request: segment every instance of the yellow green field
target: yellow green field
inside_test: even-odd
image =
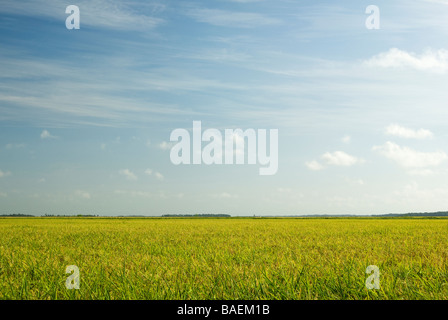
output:
[[[338,219],[299,219],[281,218],[277,219],[243,218],[204,219],[136,218],[0,218],[0,299],[448,299],[448,219],[373,219],[368,218]],[[80,271],[80,289],[66,289],[65,282],[68,276],[65,272],[66,265],[77,265]],[[365,272],[368,265],[377,265],[380,270],[380,289],[367,290],[365,283],[368,276]]]

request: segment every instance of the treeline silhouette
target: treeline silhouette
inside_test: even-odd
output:
[[[46,214],[42,216],[45,217],[99,217],[99,215],[80,214],[72,215],[56,215]]]
[[[414,213],[396,214],[392,213],[388,214],[378,215],[380,217],[407,217],[405,216],[414,217],[437,217],[444,216],[442,217],[448,216],[448,212],[444,211],[440,211],[438,212],[432,212]]]

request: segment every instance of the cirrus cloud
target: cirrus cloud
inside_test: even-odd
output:
[[[202,9],[198,8],[189,10],[187,14],[194,19],[199,22],[206,23],[217,26],[225,27],[229,27],[252,28],[263,26],[277,24],[281,22],[274,18],[269,17],[261,14],[256,13],[242,12],[235,12],[217,9]]]

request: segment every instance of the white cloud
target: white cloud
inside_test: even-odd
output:
[[[40,135],[40,138],[43,139],[45,139],[56,138],[56,137],[50,134],[49,131],[45,130],[44,129]]]
[[[290,188],[278,187],[276,191],[278,192],[274,193],[273,193],[275,197],[283,197],[284,199],[286,198],[290,200],[298,200],[304,198],[305,196],[302,192]]]
[[[226,199],[238,198],[238,195],[234,195],[226,192],[221,192],[223,193],[213,194],[212,196],[213,198]]]
[[[422,168],[441,165],[440,164],[448,158],[447,154],[441,151],[435,152],[419,152],[407,147],[402,147],[392,142],[388,141],[382,146],[374,146],[373,150],[378,152],[389,159],[393,160],[401,166],[409,168]]]
[[[432,50],[428,50],[419,55],[400,50],[396,48],[393,48],[388,51],[379,54],[364,62],[366,66],[372,67],[393,68],[409,68],[421,71],[428,71],[438,73],[443,73],[448,71],[448,50],[442,49],[436,51]]]
[[[408,174],[415,176],[420,176],[424,177],[434,175],[436,172],[434,170],[428,169],[413,169],[408,171]]]
[[[262,0],[230,0],[231,2],[244,3],[250,3],[264,1]]]
[[[436,3],[441,4],[448,5],[448,0],[423,0],[426,2]]]
[[[345,180],[350,184],[354,185],[363,186],[365,184],[364,180],[360,179],[354,179],[346,178]]]
[[[155,172],[154,174],[156,178],[160,181],[163,181],[164,180],[164,176],[160,173],[159,172]]]
[[[154,171],[151,169],[146,169],[144,174],[151,175],[154,173],[155,178],[160,181],[163,181],[164,179],[164,177],[160,172]]]
[[[251,28],[263,26],[268,25],[272,25],[280,23],[279,20],[255,13],[237,12],[228,11],[215,9],[193,9],[188,11],[188,15],[196,20],[196,21],[211,24],[217,26],[230,27]]]
[[[355,157],[346,153],[342,151],[337,151],[330,153],[329,151],[321,156],[322,160],[326,162],[327,165],[339,166],[343,166],[347,167],[352,166],[356,164],[364,163],[365,161],[363,159]],[[321,170],[326,167],[314,159],[313,161],[307,162],[305,164],[310,170],[317,171]]]
[[[332,153],[328,152],[323,155],[322,154],[322,159],[326,161],[328,165],[343,166],[351,166],[363,162],[363,160],[350,155],[344,152],[340,151],[336,151]]]
[[[127,180],[134,181],[138,179],[136,175],[131,171],[128,169],[122,169],[124,170],[120,170],[119,173],[120,174],[126,177]]]
[[[146,198],[154,198],[167,199],[168,197],[163,191],[156,193],[149,192],[145,191],[133,190],[115,190],[114,192],[115,194],[128,196]]]
[[[91,197],[91,195],[87,192],[80,190],[76,190],[75,192],[75,196],[85,199],[90,199]]]
[[[435,211],[444,210],[448,204],[448,188],[437,188],[427,189],[421,188],[415,181],[408,184],[401,190],[397,191],[393,193],[395,199],[399,202],[404,204],[413,206],[413,211],[417,211],[419,207],[426,211]]]
[[[292,192],[293,190],[291,188],[287,188],[279,187],[278,186],[277,191],[281,193],[286,193],[288,194]]]
[[[106,144],[104,143],[102,144],[101,145],[101,150],[105,150],[106,148]]]
[[[307,162],[305,164],[310,170],[317,171],[324,169],[324,166],[322,165],[318,162],[314,160],[313,161]]]
[[[0,192],[0,197],[7,197],[7,194],[3,192]]]
[[[301,191],[300,189],[295,189],[287,187],[278,187],[264,196],[262,200],[268,204],[273,206],[277,208],[280,206],[285,205],[288,207],[288,210],[292,210],[292,212],[296,212],[297,208],[304,204],[305,195]]]
[[[341,139],[343,143],[348,144],[351,142],[351,137],[348,135],[346,135]]]
[[[157,146],[162,150],[170,150],[171,148],[175,143],[163,141],[164,142],[162,142]]]
[[[421,129],[415,130],[403,127],[396,124],[390,124],[386,129],[386,134],[400,137],[405,138],[424,139],[433,137],[433,133],[430,131],[425,129]]]
[[[6,145],[5,148],[7,149],[20,148],[24,148],[26,145],[22,143],[23,144],[18,144],[10,143]]]
[[[9,172],[4,172],[0,170],[0,178],[8,176],[12,175],[11,174],[11,172],[7,171]]]

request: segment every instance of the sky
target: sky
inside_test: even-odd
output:
[[[2,0],[0,11],[0,214],[93,214],[97,215],[228,214],[239,216],[330,214],[373,214],[448,211],[448,22],[448,0],[346,1],[234,0],[192,1],[26,1]],[[223,133],[228,129],[278,130],[278,170],[273,175],[259,175],[260,164],[173,164],[170,155],[176,142],[169,139],[175,129],[185,129],[191,133],[195,121],[201,121],[202,130],[215,129]],[[80,29],[68,29],[66,7],[75,4],[80,12]],[[366,21],[372,12],[365,12],[370,4],[379,8],[379,29],[366,28]]]

